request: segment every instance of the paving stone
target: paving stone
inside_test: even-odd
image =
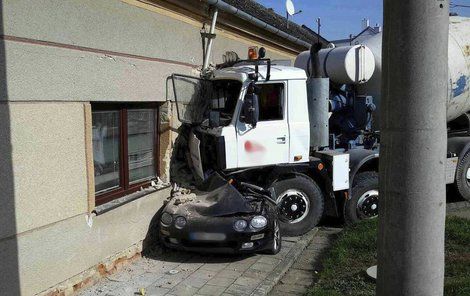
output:
[[[188,278],[185,279],[180,283],[185,284],[194,287],[199,288],[203,287],[208,281],[209,279],[197,277],[193,274],[188,277]]]
[[[315,262],[319,259],[320,254],[321,253],[316,250],[308,249],[306,249],[293,265],[292,268],[297,269],[308,270],[312,271],[316,270]]]
[[[281,260],[272,256],[264,256],[258,259],[257,263],[263,263],[275,265],[279,264],[281,261]]]
[[[293,247],[295,244],[295,242],[287,241],[283,240],[282,243],[282,247],[285,248],[283,247],[289,248]]]
[[[254,288],[264,279],[260,278],[254,278],[242,276],[235,280],[234,285],[239,285],[251,288],[255,289]]]
[[[254,262],[250,263],[233,263],[229,264],[229,266],[224,270],[232,270],[242,272],[246,271]]]
[[[123,287],[116,290],[114,290],[107,294],[107,295],[112,296],[123,296],[134,295],[135,292],[137,292],[137,290],[131,287],[127,286],[125,287]]]
[[[179,269],[183,271],[195,271],[197,270],[204,265],[204,263],[196,262],[186,262],[179,265],[178,268]]]
[[[262,277],[265,276],[265,273],[261,272],[262,271],[251,269],[247,269],[242,275],[243,277],[256,278]]]
[[[192,276],[209,280],[210,279],[214,277],[217,273],[218,272],[208,270],[198,269],[196,273],[195,271],[192,275]]]
[[[226,268],[229,264],[230,263],[207,263],[200,267],[201,270],[206,270],[218,272]]]
[[[256,270],[267,273],[272,271],[275,267],[277,265],[271,264],[269,264],[257,262],[258,263],[254,263],[249,269]]]
[[[153,283],[151,284],[154,286],[165,288],[172,288],[178,284],[182,281],[187,277],[189,276],[189,273],[185,272],[181,272],[179,273],[174,275],[170,275],[166,274]]]
[[[240,296],[250,295],[250,294],[254,289],[254,287],[245,286],[241,285],[234,284],[230,286],[224,293],[228,293],[228,294]]]
[[[286,241],[292,242],[296,242],[300,240],[302,238],[300,237],[283,237],[283,242]]]
[[[191,296],[195,294],[196,294],[199,289],[199,288],[194,287],[190,286],[180,283],[170,290],[170,294],[174,294],[180,296]]]
[[[165,275],[161,274],[149,273],[148,272],[133,278],[127,282],[127,285],[131,286],[134,288],[143,288],[149,286],[159,279],[163,277]]]
[[[216,276],[207,282],[208,285],[211,285],[223,287],[228,287],[236,280],[233,278],[225,278],[218,275]]]
[[[227,268],[221,271],[222,272],[217,273],[217,277],[218,276],[225,278],[235,279],[242,275],[243,272],[242,271],[234,270],[230,268]]]
[[[170,290],[170,289],[153,286],[151,286],[146,288],[146,296],[162,296],[167,294]]]
[[[206,285],[200,289],[199,288],[198,294],[202,295],[213,296],[218,296],[223,294],[226,289],[225,287],[215,286],[207,284],[208,285]]]

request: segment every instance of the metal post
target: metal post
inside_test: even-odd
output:
[[[378,246],[378,265],[377,296],[400,295],[443,295],[445,206],[446,110],[448,63],[448,22],[449,2],[444,0],[418,0],[406,1],[384,0],[383,70],[382,79],[381,125],[380,178],[380,204]]]
[[[213,39],[211,36],[208,41],[204,56],[205,58],[203,62],[203,70],[207,69],[207,68],[209,64],[211,51],[213,40]],[[215,7],[214,7],[211,24],[210,31],[210,35],[212,35],[215,33],[215,29],[218,13],[218,9]]]

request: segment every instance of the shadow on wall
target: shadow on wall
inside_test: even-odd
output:
[[[5,46],[3,24],[3,1],[0,0],[0,263],[0,294],[20,295],[19,273],[18,262],[18,246],[16,234],[16,221],[15,212],[14,189],[11,135],[9,105],[5,102],[8,97],[6,77],[6,61]]]

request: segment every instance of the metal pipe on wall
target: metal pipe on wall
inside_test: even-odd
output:
[[[203,70],[207,69],[207,68],[209,64],[211,51],[212,47],[213,39],[215,39],[211,36],[213,36],[215,32],[215,28],[217,20],[218,14],[218,9],[216,8],[215,7],[213,13],[212,17],[210,31],[211,37],[209,38],[207,46],[205,50],[203,65]]]
[[[219,0],[204,0],[210,5],[212,5],[225,12],[231,14],[236,15],[242,19],[262,29],[264,29],[272,33],[288,40],[296,44],[309,48],[310,44],[302,40],[276,28],[273,26],[250,15],[223,1]]]
[[[384,22],[381,123],[380,180],[379,190],[380,194],[378,248],[378,274],[376,295],[385,296],[416,295],[437,296],[443,295],[444,267],[444,233],[446,202],[445,179],[446,147],[446,104],[448,71],[449,1],[434,1],[422,0],[406,1],[384,0]]]

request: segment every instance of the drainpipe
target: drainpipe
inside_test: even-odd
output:
[[[214,36],[216,23],[218,14],[218,10],[217,7],[214,7],[211,24],[210,31],[210,35],[207,46],[206,47],[204,56],[205,58],[203,62],[203,71],[207,69],[209,64],[211,51],[213,40],[215,38]]]
[[[236,16],[260,28],[268,31],[274,34],[290,41],[298,45],[303,46],[310,49],[310,44],[302,40],[276,28],[259,19],[252,16],[223,1],[219,0],[205,0],[207,4],[211,5],[225,12]]]

